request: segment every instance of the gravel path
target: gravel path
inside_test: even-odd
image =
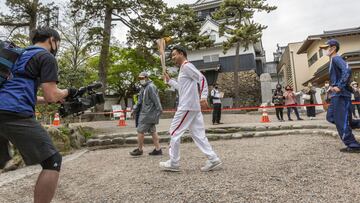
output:
[[[63,167],[60,184],[54,202],[176,202],[360,202],[360,181],[359,154],[344,154],[337,151],[343,146],[338,139],[323,136],[295,135],[211,142],[214,148],[222,159],[224,164],[222,170],[203,174],[199,169],[203,164],[205,160],[193,142],[181,145],[182,154],[181,173],[172,173],[159,171],[158,164],[160,160],[166,160],[169,156],[157,157],[150,157],[146,155],[138,158],[133,158],[128,155],[130,148],[123,148],[93,151],[89,152],[74,160],[65,163]],[[33,185],[38,175],[34,175],[3,185],[0,189],[0,202],[31,202]],[[146,150],[150,151],[152,146],[147,146]]]

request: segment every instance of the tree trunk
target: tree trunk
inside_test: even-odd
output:
[[[113,9],[111,4],[106,6],[104,26],[103,39],[101,48],[99,64],[98,69],[99,67],[99,73],[98,73],[100,81],[101,83],[102,81],[103,86],[101,90],[106,96],[105,92],[107,84],[107,71],[109,63],[108,64],[110,45],[111,29],[112,17],[112,13]],[[97,112],[105,110],[104,109],[104,104],[100,105],[98,105],[96,109]]]
[[[236,47],[236,55],[234,67],[234,94],[235,98],[234,101],[234,105],[235,107],[239,107],[240,105],[239,85],[239,77],[238,73],[240,69],[240,42],[237,42]]]
[[[113,9],[109,6],[107,6],[106,11],[105,17],[104,26],[103,40],[101,48],[99,64],[99,78],[102,83],[103,83],[102,92],[105,93],[105,91],[107,84],[107,71],[109,63],[108,62],[110,46],[111,29],[112,15],[112,11]]]
[[[30,34],[32,30],[36,29],[37,25],[37,20],[39,4],[39,0],[34,0],[31,7],[31,13],[29,17],[30,17],[29,20],[29,32]]]

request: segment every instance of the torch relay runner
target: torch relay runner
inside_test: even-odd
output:
[[[178,90],[179,94],[179,104],[176,112],[171,124],[170,131],[169,131],[171,138],[169,150],[170,159],[164,162],[160,162],[160,168],[167,171],[180,171],[179,165],[180,157],[180,143],[181,137],[189,128],[192,138],[197,146],[208,158],[205,165],[200,170],[204,172],[211,171],[217,169],[221,166],[222,162],[212,148],[205,134],[205,130],[203,116],[201,110],[208,107],[207,101],[208,93],[208,88],[205,76],[200,73],[193,64],[187,61],[187,55],[186,50],[181,47],[175,46],[172,50],[171,55],[172,59],[176,65],[180,67],[180,71],[177,80],[171,79],[167,73],[164,73],[164,79],[166,80],[167,84]]]

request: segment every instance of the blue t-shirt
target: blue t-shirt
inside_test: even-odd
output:
[[[332,93],[332,96],[342,96],[351,97],[351,93],[349,89],[349,84],[351,77],[351,69],[341,56],[337,55],[331,59],[329,68],[329,72],[331,84],[331,86],[340,88],[341,90],[340,92],[336,93]]]

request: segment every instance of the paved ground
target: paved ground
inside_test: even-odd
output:
[[[246,126],[250,124],[255,125],[263,126],[264,125],[277,125],[280,123],[277,119],[275,115],[269,115],[271,123],[264,124],[260,122],[261,118],[261,115],[237,114],[223,114],[221,122],[225,123],[221,125],[212,125],[212,114],[204,114],[205,127],[208,128],[218,127],[237,126]],[[71,125],[78,125],[87,126],[91,127],[96,128],[96,134],[103,134],[103,135],[111,133],[132,133],[136,132],[135,124],[133,120],[127,120],[127,127],[117,127],[118,121],[102,121],[92,122],[76,123]],[[304,115],[300,116],[305,120],[303,121],[298,121],[295,119],[295,115],[292,115],[294,121],[285,121],[295,124],[321,124],[328,125],[329,123],[325,121],[326,113],[322,113],[317,115],[316,120],[310,120]],[[157,125],[157,131],[166,131],[169,129],[170,125],[172,119],[161,119],[159,125]],[[284,114],[284,118],[288,118],[285,116]],[[286,113],[286,110],[283,112]]]
[[[133,158],[128,155],[130,148],[123,148],[94,151],[86,153],[74,160],[66,162],[63,167],[60,184],[54,202],[176,202],[360,202],[360,177],[359,154],[343,154],[338,151],[342,146],[338,139],[323,136],[295,135],[287,136],[256,138],[211,142],[214,148],[223,160],[223,170],[203,174],[199,169],[205,160],[203,156],[193,143],[182,144],[182,173],[171,173],[159,171],[157,163],[161,160],[166,160],[168,156],[158,157],[143,156],[139,158]],[[33,187],[37,174],[36,174],[1,185],[0,190],[0,202],[31,202]],[[146,150],[151,151],[150,145]],[[1,174],[0,180],[5,177]]]

